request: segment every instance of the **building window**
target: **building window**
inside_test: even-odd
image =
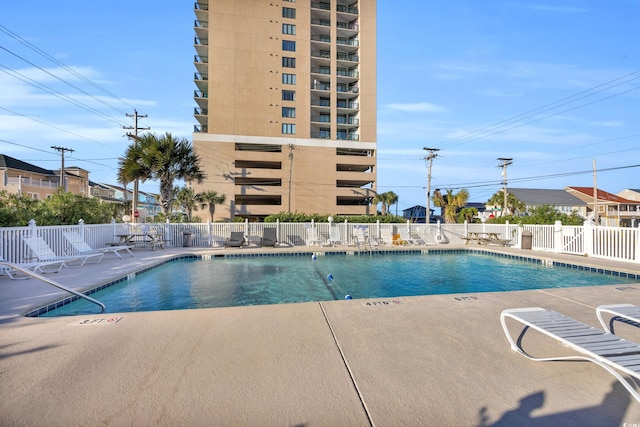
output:
[[[296,17],[296,9],[293,8],[283,7],[282,12],[282,17],[284,18],[288,18],[295,19]]]
[[[295,74],[291,74],[283,73],[282,76],[282,83],[285,84],[295,85],[296,83],[296,76]]]
[[[283,40],[282,43],[282,50],[285,51],[296,51],[296,43],[295,41]]]
[[[283,90],[282,93],[282,100],[291,101],[295,101],[295,91],[285,90]]]
[[[295,118],[296,116],[296,109],[291,107],[282,107],[282,117],[289,118]]]
[[[296,33],[296,26],[292,24],[282,24],[282,33],[284,34],[295,35]]]
[[[295,68],[296,66],[296,59],[291,57],[282,57],[282,66],[288,68]]]
[[[291,124],[283,123],[282,126],[282,133],[285,134],[295,134],[295,124]]]

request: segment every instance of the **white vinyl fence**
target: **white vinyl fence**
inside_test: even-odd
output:
[[[468,233],[496,233],[499,237],[510,241],[510,246],[521,248],[524,233],[530,234],[531,250],[573,254],[621,261],[640,262],[640,228],[597,227],[586,224],[582,226],[563,226],[559,222],[553,225],[469,224],[455,224],[373,223],[361,224],[345,222],[341,223],[249,223],[169,223],[141,224],[117,223],[113,221],[109,224],[86,225],[81,221],[78,225],[60,226],[38,226],[32,221],[28,227],[0,228],[0,257],[10,262],[28,262],[32,256],[22,237],[37,235],[42,237],[58,255],[71,254],[72,250],[61,234],[67,231],[77,231],[92,248],[99,248],[119,242],[119,235],[152,233],[164,237],[169,247],[181,247],[186,243],[194,247],[222,247],[232,231],[242,231],[248,245],[258,245],[265,228],[276,227],[279,246],[307,246],[310,228],[316,233],[321,242],[329,244],[331,236],[338,235],[342,245],[365,249],[362,245],[370,247],[391,244],[389,236],[402,232],[429,245],[444,247],[448,244],[465,244]],[[367,240],[363,241],[355,235],[354,230],[367,236]]]

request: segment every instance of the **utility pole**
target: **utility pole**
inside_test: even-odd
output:
[[[503,163],[498,167],[502,167],[503,184],[504,200],[503,212],[503,216],[507,214],[507,194],[508,196],[507,189],[507,167],[513,163],[511,158],[500,158],[496,159]]]
[[[146,115],[139,115],[137,111],[134,108],[134,114],[126,114],[127,117],[134,117],[134,127],[123,127],[123,129],[129,130],[133,130],[133,134],[129,133],[125,134],[134,141],[134,145],[137,145],[138,141],[138,130],[149,130],[149,127],[143,127],[145,128],[138,127],[138,119],[149,117]],[[134,216],[138,209],[138,191],[139,181],[137,178],[134,182],[133,194],[132,207],[132,222],[136,223],[138,219]],[[125,192],[126,194],[126,187]]]
[[[598,204],[598,193],[596,175],[597,177],[596,168],[596,161],[597,160],[593,159],[593,184],[594,188],[593,195],[594,203],[593,201],[594,206],[593,210],[594,214],[594,221],[595,225],[599,225]]]
[[[423,147],[423,150],[427,151],[430,153],[423,158],[428,161],[427,184],[426,202],[425,223],[428,224],[430,223],[430,199],[431,179],[432,163],[434,158],[438,156],[436,153],[440,149]]]
[[[51,146],[51,148],[61,153],[61,159],[60,180],[59,187],[66,191],[65,184],[65,172],[64,165],[65,151],[73,152],[75,150],[71,149],[62,147],[55,146]]]

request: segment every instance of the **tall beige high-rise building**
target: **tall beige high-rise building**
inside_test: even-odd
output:
[[[199,0],[195,5],[195,117],[197,121],[193,135],[193,143],[208,179],[201,185],[193,185],[196,192],[215,191],[226,196],[225,203],[216,207],[215,220],[242,218],[257,220],[271,214],[289,212],[352,215],[376,213],[370,201],[375,196],[376,174],[376,0]],[[205,219],[209,213],[197,211]]]

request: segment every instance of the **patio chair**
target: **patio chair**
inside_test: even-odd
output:
[[[227,247],[241,247],[245,244],[244,232],[231,232],[230,236],[226,241],[225,239],[224,246]]]
[[[640,327],[640,306],[629,304],[615,304],[613,305],[601,305],[596,308],[596,314],[602,326],[607,332],[614,333],[614,329],[613,326],[615,321],[619,321],[636,327]],[[602,315],[605,313],[612,315],[608,325],[604,320]]]
[[[104,253],[81,254],[60,256],[55,253],[42,237],[36,236],[29,237],[23,237],[23,240],[33,254],[33,259],[35,259],[39,262],[48,261],[64,261],[64,267],[82,267],[87,261],[92,260],[96,262],[100,262],[104,255]],[[79,262],[79,265],[70,265],[75,261]]]
[[[263,232],[263,236],[260,241],[259,245],[262,246],[268,246],[275,247],[277,243],[277,228],[273,227],[268,227],[270,228],[264,228]]]
[[[404,244],[416,245],[417,244],[414,239],[410,236],[410,234],[409,230],[403,227],[398,227],[400,228],[399,233],[400,237],[399,240]]]
[[[561,361],[572,360],[593,362],[606,370],[616,378],[639,403],[640,393],[618,371],[630,376],[636,380],[640,380],[640,345],[556,312],[538,307],[510,309],[502,311],[500,319],[504,332],[513,350],[534,361]],[[530,328],[555,339],[580,354],[578,355],[540,358],[529,355],[522,347],[522,340],[525,333]],[[508,317],[524,325],[524,329],[519,335],[517,342],[513,340],[506,323]]]
[[[120,251],[127,251],[132,257],[134,256],[129,246],[127,245],[112,246],[94,249],[85,242],[81,235],[75,232],[62,232],[64,237],[73,248],[74,253],[85,255],[99,253],[105,253],[110,252],[121,258]]]

